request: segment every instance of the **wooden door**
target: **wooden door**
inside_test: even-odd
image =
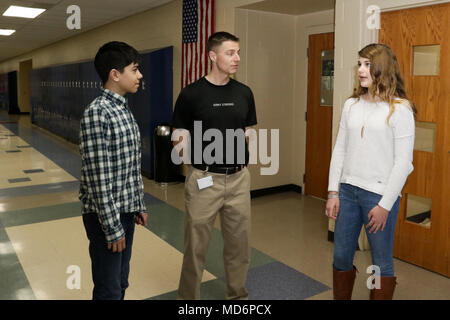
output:
[[[322,60],[322,55],[325,51],[334,50],[334,33],[326,33],[322,34],[309,35],[308,63],[308,81],[307,112],[306,116],[307,120],[305,175],[305,193],[314,196],[325,199],[327,198],[327,194],[329,167],[332,149],[332,105],[324,105],[321,100],[322,78],[326,67]]]
[[[379,35],[379,42],[389,44],[396,54],[403,74],[408,95],[416,104],[418,111],[416,122],[416,141],[413,160],[414,170],[409,177],[403,190],[395,237],[394,256],[398,258],[450,277],[449,255],[450,241],[450,199],[450,66],[450,3],[438,5],[381,13],[381,29]],[[429,223],[419,222],[426,216],[415,215],[419,220],[412,219],[410,215],[416,205],[421,203],[428,203],[431,210],[426,210],[422,213],[430,216]]]

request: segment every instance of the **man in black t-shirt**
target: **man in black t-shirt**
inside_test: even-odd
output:
[[[207,51],[213,66],[209,74],[184,88],[180,93],[176,103],[173,118],[173,127],[183,131],[183,139],[175,142],[183,144],[182,150],[191,154],[187,158],[191,164],[185,180],[185,200],[186,210],[184,256],[178,294],[178,299],[200,299],[200,286],[205,265],[205,259],[211,233],[217,213],[220,213],[221,227],[224,240],[223,254],[227,284],[227,299],[248,299],[248,293],[245,287],[250,258],[250,175],[247,167],[249,156],[245,130],[257,123],[254,99],[250,88],[229,77],[237,72],[240,59],[239,38],[225,32],[217,32],[210,36],[207,43]]]

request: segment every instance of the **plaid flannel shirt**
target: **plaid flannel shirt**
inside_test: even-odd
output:
[[[85,110],[81,120],[80,131],[80,150],[82,162],[79,199],[82,203],[82,213],[96,212],[107,242],[114,242],[124,236],[124,231],[120,221],[120,213],[146,212],[144,201],[144,191],[141,173],[141,145],[139,129],[135,120],[127,105],[127,101],[124,97],[106,89]]]

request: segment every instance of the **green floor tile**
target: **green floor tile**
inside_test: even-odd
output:
[[[184,212],[167,204],[160,204],[156,205],[148,206],[149,217],[148,219],[147,228],[158,236],[183,253],[184,249]],[[222,277],[225,275],[223,261],[223,238],[220,230],[214,228],[212,232],[211,239],[206,258],[206,269],[211,273],[217,277]],[[258,250],[252,248],[251,253],[251,261],[250,268],[259,266],[276,261],[274,259]]]
[[[147,228],[162,239],[183,253],[184,241],[184,213],[176,208],[164,203],[160,204],[147,206],[148,212]]]
[[[222,236],[220,230],[214,229],[212,233],[211,240],[206,259],[206,269],[211,273],[217,277],[224,277],[225,275],[223,256],[223,248],[224,244]],[[276,261],[276,260],[256,249],[251,248],[250,268],[259,266],[267,264]]]
[[[81,203],[79,202],[70,203],[45,207],[40,207],[28,209],[5,212],[6,213],[0,213],[0,222],[5,228],[10,227],[23,225],[42,222],[73,217],[77,216],[81,216]]]
[[[8,237],[4,228],[0,228],[0,243],[1,247],[0,270],[0,300],[34,300],[35,297],[20,263],[20,262]]]

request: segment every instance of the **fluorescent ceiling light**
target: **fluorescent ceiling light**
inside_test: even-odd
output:
[[[3,36],[9,36],[15,32],[17,30],[4,29],[0,29],[0,35]]]
[[[15,17],[28,18],[34,18],[41,14],[43,12],[47,10],[45,9],[27,7],[15,6],[11,5],[3,14],[3,16]]]

